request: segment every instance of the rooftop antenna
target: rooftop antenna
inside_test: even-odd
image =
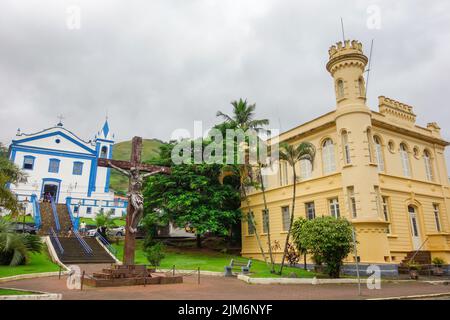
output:
[[[366,71],[364,72],[367,72],[366,81],[366,97],[367,99],[367,94],[369,85],[369,81],[371,66],[372,55],[373,47],[374,40],[372,38],[371,43],[371,44],[369,56],[368,67]]]
[[[343,19],[341,16],[340,20],[341,18],[341,28],[342,32],[343,44],[345,43],[345,39],[344,26]]]

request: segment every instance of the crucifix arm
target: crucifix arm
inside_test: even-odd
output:
[[[162,172],[164,170],[158,170],[153,172],[142,174],[142,177],[145,178],[152,175]]]
[[[113,165],[111,161],[108,161],[109,166],[112,168],[117,170],[123,174],[129,177],[130,175],[131,174],[127,171],[121,168],[114,165],[114,163]]]

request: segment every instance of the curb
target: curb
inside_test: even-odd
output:
[[[28,274],[24,274],[6,277],[0,278],[0,283],[13,281],[20,280],[38,278],[57,276],[59,275],[59,271],[55,271],[57,272],[34,273]],[[68,275],[70,271],[61,271],[61,275]]]
[[[205,271],[200,270],[200,273],[201,275],[212,276],[224,277],[224,273],[223,272]],[[175,273],[188,273],[197,274],[198,270],[191,270],[175,269]],[[171,272],[174,270],[170,269],[156,269],[156,271],[165,272]]]
[[[61,300],[62,298],[62,294],[58,294],[39,291],[32,290],[32,292],[36,293],[38,294],[17,295],[9,295],[1,296],[0,294],[0,300]],[[2,287],[2,289],[6,289],[18,291],[27,291],[29,292],[30,290],[19,289],[15,288],[8,288]]]
[[[450,292],[445,292],[447,293],[426,294],[419,295],[401,296],[396,297],[378,298],[372,298],[366,300],[400,300],[417,299],[426,298],[441,297],[450,296]]]
[[[250,284],[308,284],[312,285],[327,284],[357,284],[359,279],[328,279],[306,278],[251,278],[251,277],[239,274],[236,278],[240,280]]]

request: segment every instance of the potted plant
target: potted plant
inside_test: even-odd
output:
[[[432,261],[433,267],[433,275],[440,276],[441,276],[444,274],[444,270],[443,270],[442,266],[446,263],[445,260],[439,257],[434,257]]]
[[[410,278],[414,280],[418,280],[419,276],[419,272],[421,268],[421,265],[417,263],[413,260],[407,263],[407,265],[409,269]]]

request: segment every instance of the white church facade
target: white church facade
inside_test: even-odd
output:
[[[14,192],[20,201],[28,201],[27,213],[33,214],[33,206],[35,202],[41,199],[46,195],[51,195],[55,203],[66,204],[71,207],[71,211],[75,217],[88,217],[92,218],[103,209],[104,212],[112,212],[116,218],[126,214],[127,201],[115,197],[113,193],[109,188],[111,169],[97,166],[97,158],[112,158],[114,142],[114,136],[110,130],[108,121],[106,120],[101,130],[93,140],[85,141],[64,127],[60,121],[56,126],[31,134],[25,134],[18,131],[10,146],[10,160],[16,164],[26,175],[26,179],[16,185],[9,185],[10,190]]]

